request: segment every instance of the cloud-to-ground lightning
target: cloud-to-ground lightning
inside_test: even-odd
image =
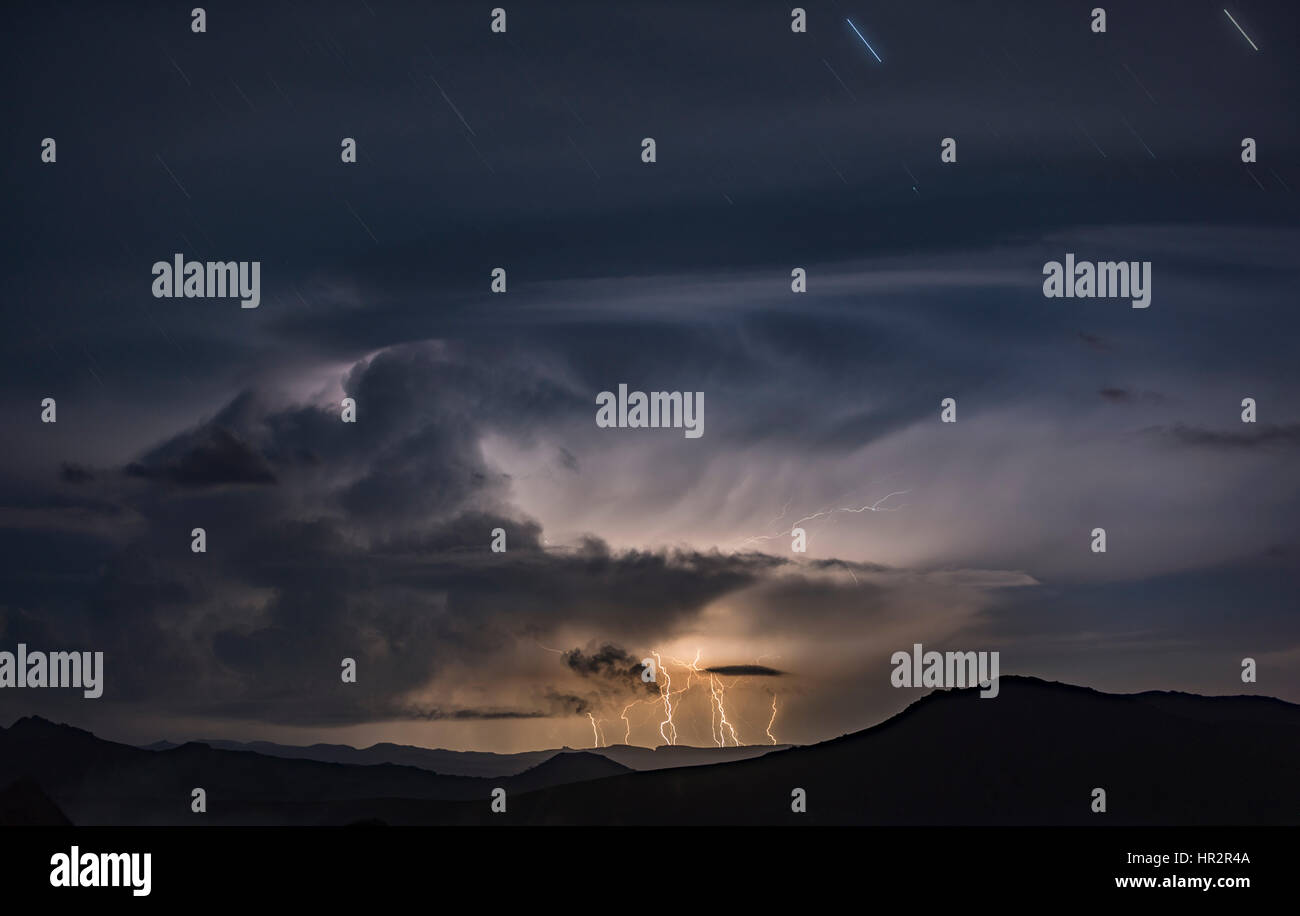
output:
[[[725,688],[720,679],[710,672],[709,681],[712,702],[716,705],[717,719],[717,725],[715,741],[721,747],[725,747],[728,734],[736,747],[740,746],[741,742],[732,723],[728,720],[725,709]]]
[[[658,726],[660,737],[667,746],[676,746],[679,737],[678,720],[681,710],[681,701],[697,681],[708,688],[711,740],[717,747],[746,746],[726,706],[726,693],[739,682],[740,677],[728,684],[717,671],[700,666],[701,650],[691,662],[669,656],[669,665],[665,663],[659,651],[652,649],[650,653],[656,660],[658,695],[651,700],[662,704],[663,717]],[[619,716],[625,721],[625,744],[631,744],[631,724],[628,713],[632,708],[646,702],[646,697],[627,703]],[[772,731],[776,716],[776,698],[773,692],[773,708],[765,733],[773,745],[777,743]],[[685,681],[678,680],[679,686],[674,688],[670,669],[673,664],[685,670]],[[604,739],[593,714],[588,713],[598,748]]]
[[[846,21],[864,44],[873,55],[877,61],[883,63],[880,57],[851,20],[846,18]]]
[[[624,743],[630,745],[631,741],[631,724],[627,714],[632,707],[640,705],[647,700],[643,699],[635,700],[629,703],[624,707],[620,716],[625,723],[625,738]]]
[[[1225,9],[1223,10],[1233,24],[1248,42],[1255,51],[1259,51],[1259,49],[1250,37],[1245,32],[1232,15]]]
[[[673,715],[671,681],[671,677],[658,652],[653,652],[656,662],[656,671],[663,676],[664,682],[660,688],[663,701],[665,718],[660,724],[659,731],[665,742],[673,746],[676,742],[676,727],[673,721]]]

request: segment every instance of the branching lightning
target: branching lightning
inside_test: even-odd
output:
[[[741,742],[737,735],[734,725],[727,720],[725,709],[725,688],[720,679],[711,673],[709,677],[712,700],[716,704],[718,717],[717,742],[719,746],[725,747],[727,738],[729,734],[734,746],[740,746]]]
[[[663,745],[676,746],[680,740],[679,727],[682,723],[683,703],[694,690],[697,683],[707,690],[706,700],[710,711],[710,741],[718,748],[747,746],[740,733],[740,725],[749,721],[743,716],[738,720],[734,707],[728,710],[727,693],[747,678],[762,672],[761,659],[774,656],[762,655],[753,663],[760,671],[729,670],[733,667],[743,669],[747,666],[705,666],[701,664],[702,650],[697,649],[694,658],[689,660],[664,655],[652,648],[654,679],[645,685],[650,690],[625,702],[619,714],[624,726],[623,744],[631,746],[633,722],[630,713],[634,708],[644,705],[661,709],[657,730]],[[592,706],[596,711],[583,710],[592,728],[592,748],[611,747],[604,730],[605,718],[597,718],[598,707]],[[777,714],[777,695],[770,691],[772,699],[771,713],[765,731],[768,741],[774,745],[778,743],[773,731]],[[635,671],[639,683],[642,672],[639,665]],[[726,677],[727,673],[736,675],[729,683]],[[557,651],[538,643],[539,647],[551,651]],[[674,678],[673,668],[680,669]],[[772,674],[782,673],[766,669]]]
[[[648,701],[644,699],[635,700],[629,703],[624,707],[620,716],[625,724],[625,735],[624,744],[630,744],[631,728],[631,724],[627,715],[628,710]]]
[[[736,725],[727,712],[726,693],[739,682],[739,678],[729,684],[719,675],[700,666],[700,649],[691,661],[670,657],[667,665],[659,652],[652,649],[651,654],[656,660],[656,683],[659,689],[658,702],[662,703],[663,717],[659,724],[659,734],[666,745],[675,746],[679,737],[677,721],[683,699],[697,682],[708,687],[709,694],[711,739],[717,747],[744,746]],[[629,710],[648,701],[640,698],[625,705],[620,715],[625,724],[625,743],[631,742],[631,724],[628,714]],[[773,745],[777,743],[772,731],[776,716],[776,698],[774,693],[772,713],[765,733]],[[680,674],[675,689],[671,669],[674,665],[685,670],[684,681]]]
[[[676,727],[673,721],[673,714],[671,680],[667,667],[663,665],[662,660],[658,652],[652,652],[656,660],[656,671],[663,677],[663,682],[660,686],[661,696],[663,701],[665,718],[661,723],[659,729],[661,736],[668,745],[675,745],[677,736]]]

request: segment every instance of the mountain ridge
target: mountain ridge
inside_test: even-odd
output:
[[[581,824],[1213,824],[1300,823],[1300,784],[1292,777],[1300,760],[1300,705],[1254,694],[1210,697],[1171,691],[1117,694],[1024,676],[1005,676],[997,698],[981,698],[978,688],[932,691],[881,723],[819,743],[775,750],[734,762],[634,771],[593,750],[556,752],[540,765],[509,777],[448,776],[397,764],[358,765],[278,757],[214,748],[196,741],[157,752],[105,741],[84,730],[29,716],[0,731],[0,786],[27,777],[76,823],[204,823]],[[209,812],[199,816],[188,811],[190,786],[208,790]],[[488,807],[491,788],[506,788],[509,811],[495,816]],[[1107,813],[1092,812],[1092,794],[1097,787],[1107,792]],[[791,811],[791,792],[806,792],[807,812]]]

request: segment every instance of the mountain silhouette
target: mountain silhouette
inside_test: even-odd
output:
[[[596,752],[561,752],[516,775],[487,778],[443,775],[396,764],[357,765],[283,758],[192,743],[154,752],[104,741],[82,730],[27,717],[0,733],[0,785],[31,778],[77,823],[424,824],[930,824],[1246,825],[1300,823],[1300,706],[1261,696],[1210,697],[1164,692],[1120,695],[1025,677],[1001,677],[999,697],[980,699],[977,689],[933,691],[881,725],[815,745],[790,748],[732,762],[634,772]],[[207,789],[208,813],[190,813],[191,788]],[[507,812],[491,812],[491,792],[497,786],[507,790]],[[799,788],[806,794],[806,813],[791,811],[792,793]],[[1106,812],[1093,812],[1095,788],[1105,790]]]
[[[775,751],[788,749],[792,745],[754,745],[735,747],[700,747],[679,745],[650,748],[626,745],[611,745],[593,751],[634,770],[654,770],[681,767],[689,767],[731,762],[759,757]]]
[[[267,756],[357,765],[369,765],[387,763],[416,767],[445,775],[484,777],[497,777],[515,775],[544,762],[562,750],[557,749],[505,754],[471,751],[455,751],[389,743],[381,743],[360,749],[345,745],[320,743],[307,746],[284,745],[265,741],[242,742],[218,739],[202,739],[198,742],[217,749],[252,752]],[[168,750],[179,745],[169,741],[158,741],[141,747],[147,750]]]
[[[156,752],[98,739],[91,732],[31,716],[0,730],[0,784],[25,779],[37,782],[77,824],[192,824],[199,816],[191,811],[192,789],[204,788],[208,800],[207,823],[315,823],[331,804],[359,799],[450,800],[487,798],[497,785],[514,793],[631,772],[613,761],[588,753],[560,753],[517,775],[491,779],[441,775],[418,768],[391,764],[351,765],[272,757],[244,751],[227,751],[192,741]],[[365,820],[364,810],[351,820]]]
[[[469,751],[454,751],[388,743],[380,743],[361,749],[335,744],[315,744],[308,746],[285,745],[264,741],[242,742],[227,740],[202,739],[198,742],[222,750],[249,751],[268,756],[360,765],[388,763],[417,767],[445,775],[500,777],[519,774],[561,753],[573,752],[570,748],[543,750],[509,754]],[[682,766],[695,766],[750,758],[789,747],[785,745],[726,747],[663,746],[652,748],[624,745],[612,745],[607,747],[584,749],[588,753],[600,755],[633,770],[648,770]],[[180,745],[169,741],[158,741],[141,747],[147,750],[169,750]]]

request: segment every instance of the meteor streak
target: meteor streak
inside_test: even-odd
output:
[[[881,59],[852,21],[846,18],[846,21],[868,49],[873,55],[877,61],[883,63]]]
[[[1233,24],[1248,42],[1255,51],[1258,51],[1259,49],[1228,11],[1225,9],[1223,10]]]

